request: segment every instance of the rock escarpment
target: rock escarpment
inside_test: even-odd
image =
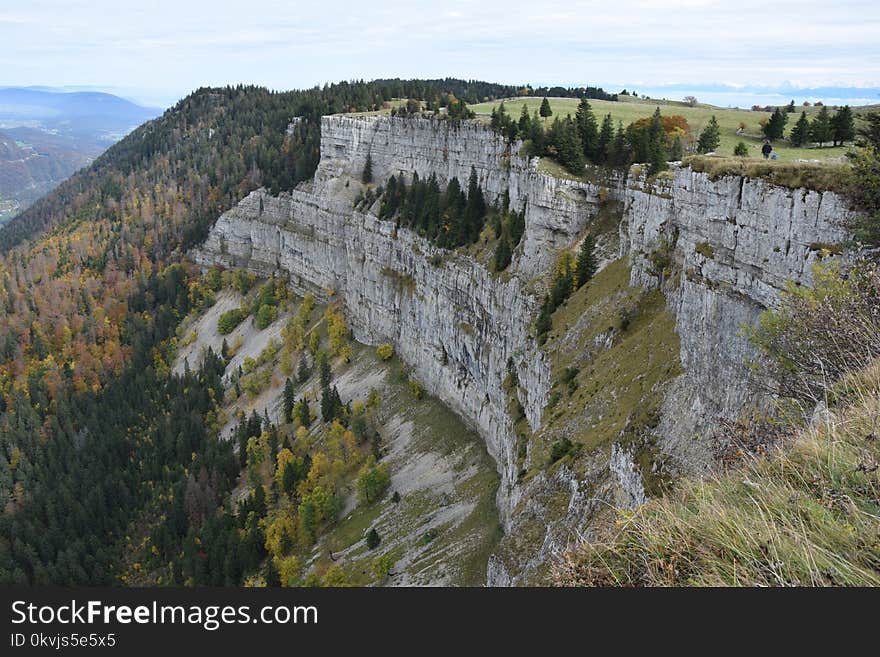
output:
[[[548,269],[561,248],[569,247],[599,209],[603,187],[589,183],[561,180],[539,173],[516,153],[520,144],[510,145],[487,128],[470,123],[455,124],[423,119],[356,118],[332,116],[322,119],[322,159],[312,185],[275,197],[259,189],[218,219],[204,245],[193,256],[202,265],[242,266],[264,275],[283,271],[297,291],[331,292],[344,300],[348,319],[357,340],[371,345],[392,340],[399,355],[413,368],[413,376],[480,430],[503,478],[497,501],[503,522],[507,523],[518,498],[516,448],[512,422],[508,415],[509,394],[503,384],[512,363],[520,383],[520,400],[532,429],[538,427],[550,384],[548,359],[529,336],[538,301],[527,289],[530,279]],[[367,155],[371,157],[374,179],[381,181],[391,175],[436,174],[442,184],[454,176],[465,182],[473,166],[491,203],[507,190],[512,207],[525,208],[526,230],[508,278],[495,276],[471,258],[446,253],[406,230],[395,231],[393,223],[351,209]]]
[[[823,249],[848,238],[844,225],[853,214],[845,200],[836,193],[786,188],[755,177],[727,176],[716,179],[686,167],[673,167],[672,176],[649,182],[645,173],[634,167],[625,194],[625,220],[621,225],[621,252],[630,256],[632,285],[656,285],[666,273],[675,277],[662,285],[676,317],[684,375],[678,393],[670,396],[660,432],[671,450],[683,450],[680,460],[686,470],[709,466],[708,441],[694,441],[694,432],[710,427],[718,417],[733,419],[762,400],[751,380],[747,365],[756,355],[743,328],[754,325],[761,312],[775,305],[788,280],[800,285],[811,285],[813,265],[822,257]]]
[[[656,432],[678,471],[697,470],[710,462],[704,442],[693,439],[719,416],[732,417],[753,400],[742,360],[751,353],[740,329],[775,301],[787,278],[808,284],[817,242],[836,242],[845,236],[836,222],[848,213],[839,196],[774,187],[763,181],[731,177],[714,181],[687,168],[676,168],[672,178],[650,183],[636,172],[628,182],[609,176],[602,185],[551,177],[518,155],[520,144],[509,144],[482,125],[420,119],[333,116],[322,119],[322,158],[313,183],[276,198],[259,189],[218,219],[205,244],[192,255],[199,264],[245,267],[260,274],[285,273],[294,289],[342,298],[355,339],[371,345],[391,340],[416,379],[480,431],[502,477],[496,500],[507,536],[489,566],[489,584],[515,584],[531,581],[547,560],[580,532],[606,498],[637,504],[645,494],[632,458],[622,451],[592,451],[577,470],[564,465],[542,470],[526,445],[525,456],[507,409],[516,393],[532,431],[539,430],[551,387],[551,358],[534,343],[532,325],[544,287],[540,278],[550,271],[561,250],[572,248],[608,198],[625,202],[626,212],[621,228],[621,254],[631,257],[633,286],[655,286],[663,279],[662,270],[681,272],[662,285],[676,318],[685,373],[670,387]],[[473,167],[490,203],[508,192],[513,209],[525,208],[526,229],[509,271],[495,276],[473,258],[441,251],[417,236],[367,212],[354,211],[352,201],[363,188],[359,178],[369,155],[377,183],[392,175],[437,175],[442,184],[454,176],[465,183]],[[525,481],[520,476],[523,465],[539,472]],[[513,370],[518,382],[515,393],[505,382]]]

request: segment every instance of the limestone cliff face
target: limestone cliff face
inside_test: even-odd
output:
[[[848,236],[843,226],[852,213],[844,199],[834,193],[785,188],[760,179],[728,176],[715,179],[686,167],[673,167],[672,177],[649,183],[645,174],[634,168],[625,193],[625,220],[621,227],[621,251],[632,259],[632,285],[657,285],[665,257],[681,276],[663,285],[675,314],[685,376],[677,394],[670,397],[661,431],[671,446],[689,449],[684,469],[709,465],[706,455],[695,449],[692,431],[710,426],[717,417],[732,419],[760,399],[749,384],[748,360],[756,356],[742,329],[755,323],[760,313],[775,305],[788,280],[810,286],[813,265],[821,255],[822,247],[845,240]]]
[[[442,185],[455,176],[465,187],[473,167],[489,202],[494,202],[507,190],[513,209],[526,209],[526,233],[512,270],[529,278],[545,273],[560,249],[567,246],[597,212],[600,202],[602,185],[561,179],[538,172],[532,163],[519,156],[521,142],[510,143],[486,127],[474,122],[457,123],[416,118],[389,118],[329,116],[322,121],[321,163],[315,178],[315,190],[319,195],[338,191],[340,181],[359,180],[368,155],[371,159],[375,181],[384,181],[391,175],[402,175],[409,179],[415,171],[423,178],[435,173]],[[616,196],[622,191],[622,178],[611,175],[604,185],[608,193]]]
[[[600,186],[542,175],[516,154],[519,144],[509,145],[487,128],[470,123],[456,124],[419,119],[325,117],[322,124],[322,159],[312,185],[276,198],[259,189],[218,219],[204,245],[193,254],[197,263],[246,267],[265,276],[277,271],[286,272],[295,288],[327,294],[330,290],[345,301],[346,315],[358,341],[370,344],[392,341],[398,354],[413,368],[413,376],[480,430],[503,478],[497,498],[503,524],[507,524],[518,497],[515,435],[507,411],[509,396],[503,385],[511,361],[515,367],[521,390],[520,399],[532,428],[538,428],[550,385],[549,358],[538,349],[529,331],[539,303],[527,289],[529,280],[549,268],[561,248],[570,246],[597,211],[600,203]],[[490,201],[509,190],[512,207],[526,207],[526,232],[514,258],[511,277],[496,277],[471,258],[444,253],[413,234],[351,208],[368,153],[372,161],[374,180],[381,181],[391,175],[436,174],[442,183],[456,175],[465,184],[473,166]]]
[[[197,263],[245,267],[264,275],[280,271],[300,293],[307,290],[344,299],[346,316],[357,340],[371,345],[390,341],[424,387],[479,429],[502,477],[496,500],[506,533],[499,555],[489,563],[489,584],[524,583],[589,520],[608,486],[617,486],[616,497],[631,505],[644,499],[644,488],[629,453],[598,451],[587,456],[590,485],[564,465],[520,483],[517,443],[504,382],[513,363],[519,383],[518,394],[531,428],[538,431],[551,386],[551,360],[530,337],[542,290],[539,278],[550,270],[561,249],[572,247],[598,212],[604,197],[622,201],[627,209],[621,228],[621,254],[632,258],[632,285],[657,285],[653,270],[665,260],[684,274],[663,286],[676,317],[685,373],[670,387],[658,431],[681,472],[708,464],[707,452],[693,436],[719,415],[732,417],[751,401],[743,359],[751,353],[740,329],[773,303],[788,278],[808,285],[817,242],[832,243],[845,238],[838,221],[848,215],[844,202],[833,194],[791,190],[737,177],[715,180],[686,168],[675,168],[672,178],[651,184],[636,172],[625,185],[621,178],[610,178],[602,185],[559,179],[539,172],[535,165],[518,156],[520,144],[509,144],[481,125],[419,119],[332,116],[322,119],[322,158],[313,183],[276,198],[259,189],[218,219],[206,242],[192,254]],[[393,175],[436,174],[442,183],[455,175],[465,185],[473,166],[490,202],[508,191],[513,208],[526,208],[526,232],[507,273],[498,277],[470,257],[442,252],[414,234],[352,208],[368,154],[378,183]],[[509,558],[524,531],[530,534],[528,553]]]
[[[266,276],[276,271],[288,272],[292,286],[301,293],[310,290],[324,296],[330,293],[344,300],[347,320],[357,340],[366,344],[393,343],[399,356],[413,368],[413,377],[479,428],[507,484],[515,479],[511,424],[506,412],[508,399],[502,383],[507,374],[507,363],[512,357],[529,398],[521,399],[531,423],[537,425],[550,381],[547,360],[527,336],[536,301],[524,291],[515,278],[505,282],[494,278],[482,267],[467,258],[449,257],[435,267],[430,258],[442,252],[406,230],[393,235],[394,224],[351,210],[351,205],[300,191],[275,197],[257,190],[218,220],[203,248],[194,255],[197,263],[242,266]]]

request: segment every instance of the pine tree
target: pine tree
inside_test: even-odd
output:
[[[813,120],[810,126],[810,132],[811,140],[817,142],[821,148],[825,142],[831,141],[833,136],[833,132],[830,118],[827,107],[823,105],[819,112]]]
[[[699,136],[697,147],[698,152],[702,153],[706,153],[714,151],[720,146],[720,130],[715,116],[713,114],[708,123]]]
[[[318,366],[320,377],[320,384],[322,388],[326,388],[329,384],[332,377],[332,373],[328,357],[325,351],[319,351],[317,358]]]
[[[472,166],[469,179],[467,202],[465,209],[465,228],[466,230],[465,239],[474,244],[478,239],[484,223],[486,211],[486,205],[482,190],[479,185],[475,168]]]
[[[295,402],[295,395],[293,383],[290,378],[287,378],[285,384],[283,395],[283,417],[284,423],[288,423],[292,421],[292,412]]]
[[[527,138],[531,128],[531,120],[527,106],[523,104],[518,124],[518,132],[523,138]]]
[[[577,285],[578,288],[582,286],[593,277],[598,267],[595,254],[595,240],[592,234],[588,234],[584,239],[581,245],[576,265]]]
[[[787,122],[787,113],[776,107],[770,118],[762,127],[762,131],[767,139],[772,140],[782,139],[784,132],[784,128]]]
[[[556,125],[555,136],[555,144],[560,162],[573,174],[581,176],[584,172],[584,151],[578,131],[570,116]]]
[[[576,115],[577,132],[580,139],[584,155],[588,160],[595,161],[598,146],[598,125],[587,98],[583,98],[579,103]]]
[[[880,152],[880,112],[873,112],[862,117],[866,124],[859,128],[858,132],[860,144],[866,146],[873,147],[875,151]]]
[[[297,379],[299,383],[303,383],[310,377],[310,373],[305,355],[303,353],[299,360],[297,374]]]
[[[546,118],[550,117],[553,113],[548,100],[547,97],[544,97],[540,106],[539,114],[542,118]]]
[[[611,149],[611,163],[616,166],[623,165],[627,163],[630,157],[630,153],[627,144],[626,133],[622,121],[618,121],[618,126]]]
[[[668,168],[667,157],[665,143],[665,131],[663,127],[661,115],[659,107],[657,107],[653,115],[649,129],[647,132],[648,142],[648,158],[650,166],[650,175],[653,175]]]
[[[853,114],[849,106],[842,106],[831,119],[833,146],[841,145],[847,141],[852,141],[855,137],[855,128]]]
[[[379,546],[381,542],[381,538],[375,528],[371,528],[366,537],[366,545],[369,550],[372,550]]]
[[[596,152],[593,160],[598,163],[607,163],[611,158],[612,144],[615,134],[612,117],[610,113],[604,116],[599,133],[598,142]]]
[[[301,399],[297,406],[297,416],[299,420],[302,427],[309,428],[311,421],[310,410],[307,402],[305,399]]]
[[[371,154],[368,152],[362,174],[362,181],[364,184],[368,184],[372,183],[373,179],[372,161]]]
[[[810,126],[805,112],[802,112],[801,115],[790,133],[790,140],[793,146],[797,147],[801,147],[809,141],[810,137]]]
[[[546,336],[552,328],[552,313],[553,311],[549,295],[545,295],[535,326],[537,342],[542,346],[546,341]]]
[[[496,272],[504,271],[510,263],[511,259],[511,248],[506,233],[503,233],[496,248],[493,259],[493,267]]]

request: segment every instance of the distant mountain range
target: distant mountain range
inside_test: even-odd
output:
[[[128,100],[110,94],[90,91],[68,92],[36,87],[0,87],[0,224],[17,214],[80,168],[88,164],[109,146],[139,125],[159,115],[162,110],[138,105]]]

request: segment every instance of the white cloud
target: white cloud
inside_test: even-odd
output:
[[[762,0],[651,0],[526,2],[501,0],[427,2],[347,0],[320,3],[279,0],[155,0],[138,4],[107,0],[33,0],[0,14],[0,84],[96,84],[151,91],[169,99],[201,85],[250,82],[283,89],[334,80],[391,76],[455,76],[511,82],[659,84],[665,82],[709,83],[723,80],[742,85],[794,83],[803,86],[880,84],[880,4],[872,0],[778,0],[772,4]]]

